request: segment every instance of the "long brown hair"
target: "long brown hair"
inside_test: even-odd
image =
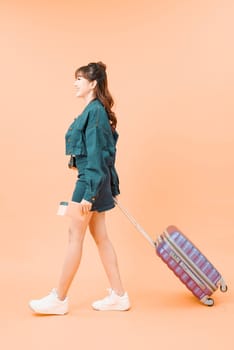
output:
[[[113,104],[114,106],[114,101],[109,91],[106,70],[106,66],[105,64],[101,62],[96,62],[98,63],[89,63],[88,65],[78,68],[75,72],[75,78],[77,79],[78,75],[82,73],[82,76],[90,81],[92,81],[96,80],[97,84],[95,88],[96,97],[103,105],[108,115],[108,116],[112,130],[113,132],[116,128],[117,124],[117,119],[115,114],[112,110]]]

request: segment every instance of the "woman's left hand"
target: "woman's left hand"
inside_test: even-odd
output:
[[[82,199],[81,203],[80,201],[82,212],[82,214],[88,214],[90,212],[92,205],[92,203],[88,201],[87,201],[84,199]]]

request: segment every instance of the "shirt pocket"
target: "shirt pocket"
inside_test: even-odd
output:
[[[84,128],[85,126],[82,118],[78,117],[69,128],[66,137],[67,146],[72,154],[78,156],[87,156],[87,151],[86,147],[85,138]]]
[[[87,156],[87,151],[85,141],[85,136],[83,130],[79,129],[80,128],[75,128],[73,134],[71,138],[72,147],[74,155],[81,156]]]

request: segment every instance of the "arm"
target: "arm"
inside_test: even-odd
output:
[[[84,196],[84,200],[89,202],[94,203],[100,189],[105,179],[107,169],[105,163],[104,158],[105,134],[104,128],[100,125],[99,120],[102,116],[101,113],[104,113],[104,111],[98,109],[91,112],[89,117],[89,121],[85,133],[85,138],[87,153],[87,165],[85,171],[85,175],[87,183],[87,187]]]

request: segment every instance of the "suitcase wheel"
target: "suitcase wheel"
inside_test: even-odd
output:
[[[211,298],[206,298],[208,299],[204,300],[204,304],[208,306],[213,306],[214,304],[214,300]]]
[[[228,288],[227,285],[220,285],[220,291],[223,292],[227,292]]]

